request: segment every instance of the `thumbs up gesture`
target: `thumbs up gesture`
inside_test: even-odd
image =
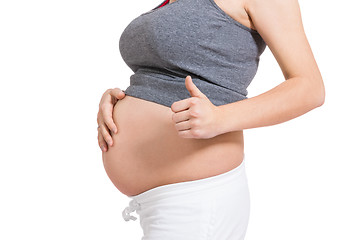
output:
[[[171,109],[174,113],[172,116],[172,121],[174,122],[176,130],[177,130],[180,137],[187,138],[206,139],[214,137],[220,134],[219,130],[220,120],[221,117],[219,107],[212,104],[205,94],[200,91],[193,82],[191,76],[188,75],[185,79],[185,85],[191,96],[192,97],[179,101],[175,102],[171,105]]]

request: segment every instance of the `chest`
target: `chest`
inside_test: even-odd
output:
[[[125,29],[120,39],[120,51],[125,62],[135,71],[140,67],[144,66],[165,69],[182,69],[187,66],[191,66],[195,69],[203,69],[210,66],[220,68],[229,69],[235,63],[243,64],[246,69],[241,71],[248,71],[249,65],[254,64],[264,47],[264,43],[255,30],[247,26],[245,13],[240,11],[244,8],[239,5],[238,0],[234,4],[233,0],[176,0],[176,1],[144,13],[132,21]]]

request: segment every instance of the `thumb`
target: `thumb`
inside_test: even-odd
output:
[[[207,98],[196,86],[193,82],[191,77],[189,74],[185,79],[185,85],[191,96],[194,97]]]

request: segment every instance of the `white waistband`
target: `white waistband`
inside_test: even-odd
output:
[[[183,195],[190,194],[196,192],[207,190],[218,187],[227,183],[237,178],[245,173],[245,154],[242,162],[240,165],[233,169],[224,173],[214,176],[197,180],[188,181],[169,184],[164,185],[156,187],[134,196],[127,196],[132,199],[127,207],[123,210],[122,214],[125,221],[134,220],[138,219],[130,214],[130,213],[141,209],[142,204],[151,202],[155,201],[176,195]]]

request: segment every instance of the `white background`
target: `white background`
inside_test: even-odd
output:
[[[100,97],[106,89],[116,87],[124,89],[129,85],[129,77],[132,73],[121,58],[118,47],[118,40],[123,30],[132,19],[158,5],[162,1],[83,1],[77,0],[47,1],[43,0],[25,1],[13,0],[0,2],[0,105],[1,109],[0,160],[0,239],[130,239],[139,240],[142,235],[139,221],[124,222],[121,215],[122,209],[128,205],[129,199],[115,188],[106,174],[97,141],[96,119]],[[245,152],[251,199],[251,215],[246,239],[303,240],[335,239],[360,240],[360,215],[359,110],[359,31],[356,23],[360,20],[355,1],[312,0],[299,0],[306,33],[325,83],[326,97],[324,105],[288,122],[272,126],[245,130]],[[258,73],[248,89],[250,98],[273,88],[284,80],[281,70],[268,47],[261,57]]]

